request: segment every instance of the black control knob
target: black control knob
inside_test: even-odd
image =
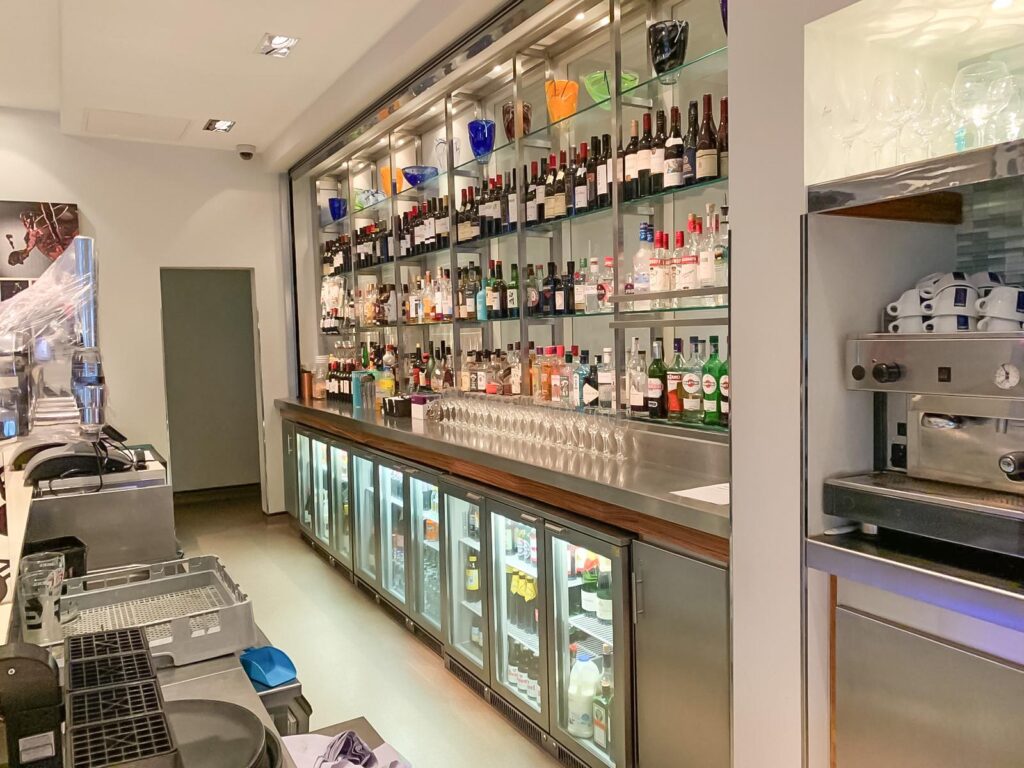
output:
[[[892,383],[900,380],[902,373],[900,366],[895,363],[883,363],[879,362],[874,365],[872,371],[872,375],[875,381],[879,383]]]
[[[866,374],[865,368],[861,365],[857,364],[852,368],[851,373],[852,376],[855,381],[861,381],[865,378]]]
[[[1005,473],[1008,478],[1013,481],[1024,481],[1024,452],[1018,451],[1003,455],[999,460],[999,467],[1001,471]]]

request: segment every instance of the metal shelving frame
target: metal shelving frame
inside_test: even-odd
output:
[[[620,190],[618,138],[623,124],[623,107],[656,108],[651,99],[620,94],[624,30],[671,15],[679,3],[654,0],[558,0],[548,3],[523,2],[520,8],[521,23],[510,31],[499,25],[502,35],[493,35],[488,47],[472,56],[472,65],[458,57],[438,75],[424,78],[374,117],[340,133],[333,143],[291,170],[293,183],[308,175],[316,236],[324,237],[345,230],[355,239],[353,162],[370,159],[373,174],[382,152],[367,154],[385,142],[392,179],[398,174],[395,136],[402,132],[404,121],[419,119],[441,103],[448,153],[445,183],[438,185],[437,196],[448,194],[450,238],[447,260],[439,263],[457,280],[460,254],[477,253],[483,274],[492,239],[456,244],[456,176],[484,177],[485,171],[474,173],[456,167],[453,146],[456,101],[471,103],[479,116],[484,116],[484,100],[511,86],[515,113],[515,138],[513,142],[515,170],[524,168],[527,149],[543,149],[542,143],[524,134],[523,95],[525,77],[543,66],[546,80],[556,77],[581,53],[606,44],[611,48],[614,77],[610,77],[609,132],[613,140],[610,219],[614,283],[618,291],[628,271],[623,218],[627,209]],[[652,342],[659,328],[704,327],[729,324],[727,307],[707,307],[646,312],[625,309],[636,295],[612,295],[608,326],[611,331],[617,381],[624,380],[628,329],[649,329]],[[518,226],[515,236],[519,277],[519,338],[525,351],[531,325],[551,325],[553,345],[562,343],[564,322],[589,315],[535,317],[526,315],[527,239],[538,235],[549,240],[549,259],[562,263],[562,230],[574,217],[557,220],[548,232],[529,231],[525,224],[527,179],[517,172]],[[440,323],[406,324],[400,308],[393,326],[356,326],[353,330],[357,342],[375,333],[383,344],[390,331],[401,355],[410,352],[404,343],[411,328],[451,328],[451,343],[457,383],[463,361],[462,331],[467,328],[481,328],[483,349],[493,349],[492,321],[454,319]],[[350,209],[343,221],[320,226],[316,194],[322,182],[328,188],[333,173],[340,190],[347,190]],[[658,195],[649,207],[630,203],[629,214],[645,216],[655,227],[664,227],[664,206],[658,202],[674,202],[676,193],[695,190],[687,186],[674,193]],[[440,251],[388,261],[373,268],[380,285],[384,269],[394,268],[396,287],[402,287],[401,264],[419,264]],[[704,437],[703,431],[659,423],[643,423],[642,430]],[[511,72],[489,82],[487,92],[475,91],[479,80],[497,66],[511,62]],[[687,298],[729,295],[729,286],[685,292]],[[400,214],[397,194],[389,194],[387,206],[389,227]],[[591,11],[581,28],[559,37],[578,13]],[[417,163],[423,163],[422,125],[415,132]],[[717,54],[727,56],[727,49],[718,49],[683,64],[684,68]],[[680,298],[680,291],[647,294],[643,299]],[[354,257],[350,277],[354,287],[366,271],[357,269]],[[334,335],[320,334],[320,353]],[[704,186],[727,188],[727,178]],[[523,377],[528,365],[524,354]]]

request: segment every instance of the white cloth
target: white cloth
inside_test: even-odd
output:
[[[334,762],[321,762],[321,757],[336,737],[314,734],[301,734],[282,737],[284,742],[297,768],[356,768],[347,759]],[[408,762],[388,744],[383,744],[372,752],[377,759],[377,768],[413,768]]]

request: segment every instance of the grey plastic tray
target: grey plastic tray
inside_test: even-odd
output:
[[[138,626],[145,631],[153,657],[168,656],[176,667],[235,652],[256,645],[257,635],[250,601],[235,583],[215,556],[204,556],[106,572],[68,580],[61,602],[61,614],[78,616],[63,626],[64,637]]]

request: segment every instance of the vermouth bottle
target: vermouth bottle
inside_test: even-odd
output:
[[[667,381],[668,371],[662,356],[663,340],[659,338],[653,342],[652,360],[647,371],[647,389],[646,404],[649,417],[653,419],[663,419],[667,417]]]
[[[711,351],[708,359],[704,364],[702,370],[703,409],[702,422],[706,425],[721,425],[720,403],[721,397],[720,383],[722,362],[719,358],[719,340],[717,336],[710,336],[710,343]]]

